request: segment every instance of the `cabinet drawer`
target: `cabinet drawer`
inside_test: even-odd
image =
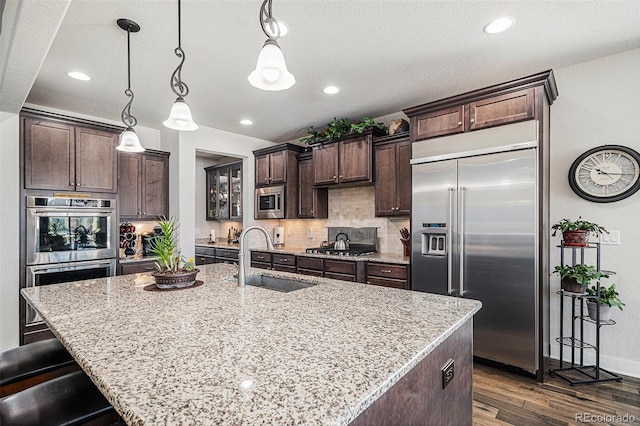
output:
[[[272,269],[276,271],[287,272],[296,273],[296,267],[294,266],[288,266],[276,264],[273,264],[273,265]]]
[[[147,261],[143,262],[136,262],[132,263],[122,264],[120,266],[121,275],[140,273],[154,272],[156,269],[154,261]]]
[[[335,273],[329,272],[325,272],[324,277],[334,279],[346,281],[355,282],[356,280],[354,275]]]
[[[271,270],[271,263],[257,262],[252,261],[251,263],[251,267],[265,269]]]
[[[356,272],[356,262],[346,261],[328,260],[328,258],[325,262],[325,266],[324,268],[325,272],[332,272],[342,274],[350,274],[355,276]]]
[[[213,247],[204,247],[196,246],[195,249],[195,253],[196,255],[215,256],[215,250],[217,250]]]
[[[371,262],[367,264],[367,277],[374,276],[378,277],[399,279],[406,280],[407,276],[407,267],[403,265],[399,265],[379,263]]]
[[[291,266],[295,266],[296,264],[296,260],[295,255],[289,254],[272,254],[272,262],[275,266],[275,264]]]
[[[298,268],[306,269],[311,270],[317,270],[322,271],[324,267],[323,259],[319,258],[305,257],[297,257],[297,264]]]
[[[196,255],[195,260],[195,264],[198,265],[212,264],[215,263],[215,258],[211,256],[208,256]]]
[[[239,251],[238,250],[226,249],[218,249],[220,248],[216,249],[216,257],[220,258],[237,260],[238,258]]]
[[[251,261],[267,263],[271,263],[272,259],[272,257],[271,253],[259,252],[253,252],[252,250],[251,255]]]
[[[408,284],[406,280],[391,279],[375,277],[368,277],[367,284],[382,286],[395,288],[400,289],[404,289],[408,288]]]
[[[323,277],[323,271],[321,270],[301,269],[302,268],[298,267],[296,272],[299,274],[304,275],[319,277]]]

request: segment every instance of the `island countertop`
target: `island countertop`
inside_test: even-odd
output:
[[[153,282],[148,274],[128,275],[22,289],[23,295],[43,317],[49,326],[129,425],[175,424],[319,424],[340,425],[349,423],[479,310],[481,303],[471,300],[270,271],[248,270],[249,274],[259,273],[316,283],[311,287],[287,293],[251,286],[241,288],[232,280],[233,265],[214,264],[199,267],[198,279],[204,282],[202,286],[175,291],[153,292],[142,289]]]

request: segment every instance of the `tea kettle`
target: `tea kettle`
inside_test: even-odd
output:
[[[349,248],[349,238],[347,234],[343,232],[341,232],[336,235],[336,238],[334,248],[336,250],[345,250]],[[337,238],[342,235],[346,238],[342,239]]]

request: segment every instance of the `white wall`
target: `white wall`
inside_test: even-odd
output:
[[[0,247],[0,352],[18,346],[19,342],[19,257],[18,242],[20,238],[19,229],[19,114],[0,113],[0,145],[2,149],[2,155],[0,155],[0,174],[1,178],[0,191],[0,222],[2,226],[2,240]]]
[[[601,328],[601,367],[640,378],[640,334],[637,327],[640,322],[640,234],[636,221],[640,213],[640,193],[615,203],[594,203],[579,198],[569,187],[567,176],[569,167],[580,154],[591,148],[607,144],[625,145],[640,152],[640,49],[635,49],[627,52],[564,68],[554,70],[559,92],[557,100],[551,107],[551,202],[550,219],[552,224],[564,217],[573,218],[580,216],[587,220],[603,225],[607,230],[621,230],[621,244],[617,246],[602,245],[602,268],[615,271],[616,275],[604,281],[604,285],[616,284],[621,298],[627,305],[622,312],[615,308],[612,317],[618,324]],[[557,358],[560,349],[553,339],[559,335],[559,301],[554,292],[559,288],[559,279],[554,275],[551,280],[551,319],[552,353]],[[551,267],[559,264],[558,238],[552,238],[550,250]],[[594,330],[590,323],[584,340],[593,340]],[[595,256],[588,262],[595,265]],[[585,355],[591,355],[594,351],[587,351]],[[570,353],[565,348],[565,356]]]

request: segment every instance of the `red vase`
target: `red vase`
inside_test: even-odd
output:
[[[575,231],[567,231],[563,232],[563,240],[565,246],[574,246],[583,247],[588,245],[589,237],[590,232],[585,230],[577,230]]]

